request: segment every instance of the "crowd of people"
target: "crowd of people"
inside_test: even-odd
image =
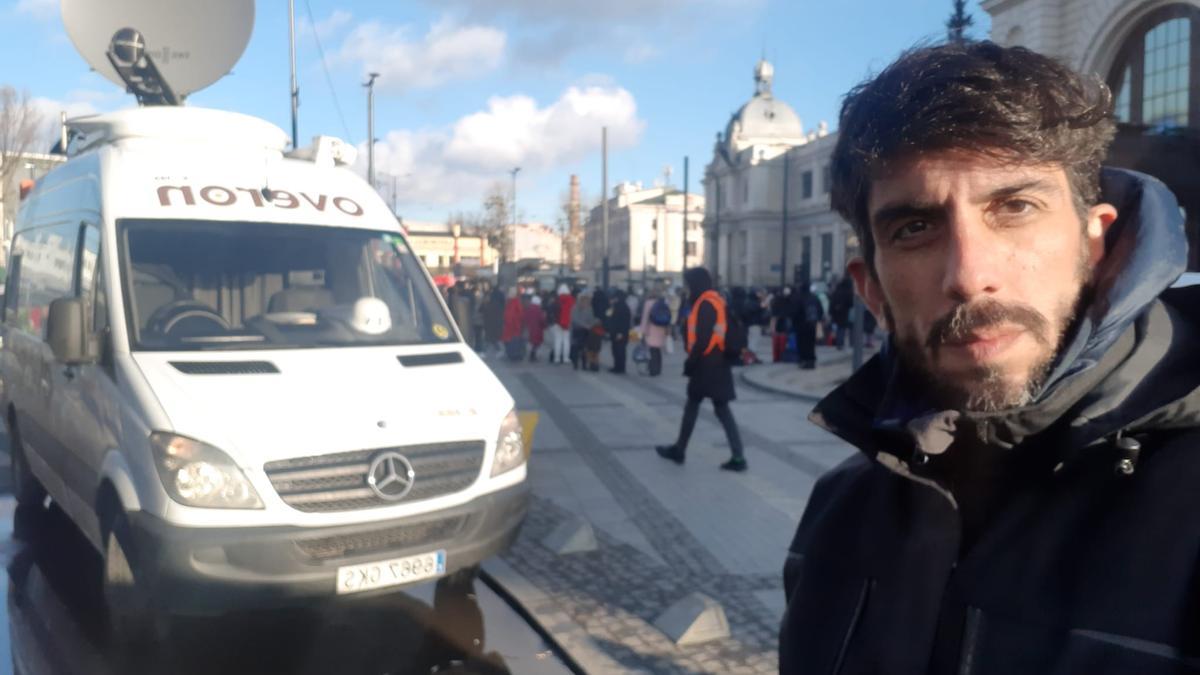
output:
[[[643,373],[653,377],[662,373],[663,354],[673,352],[682,339],[691,307],[686,288],[654,285],[641,294],[632,289],[590,289],[561,285],[554,291],[541,291],[521,284],[505,289],[467,279],[446,290],[448,303],[469,344],[484,357],[556,364],[571,364],[575,370],[600,371],[600,355],[606,344],[611,351],[611,373],[626,374],[632,345],[632,359],[645,365]],[[769,338],[772,363],[792,362],[807,370],[816,367],[815,345],[822,343],[842,349],[848,342],[855,294],[849,276],[837,281],[771,288],[735,287],[719,290],[738,330],[746,331],[743,363],[758,363],[758,338]],[[875,321],[870,312],[864,312],[865,346],[872,346]]]

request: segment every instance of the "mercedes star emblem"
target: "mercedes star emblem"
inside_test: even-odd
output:
[[[366,482],[380,498],[390,501],[398,501],[404,498],[410,491],[414,484],[415,472],[409,460],[398,452],[389,451],[381,453],[374,458],[369,469]]]

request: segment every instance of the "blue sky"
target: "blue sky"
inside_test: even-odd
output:
[[[518,206],[524,218],[554,223],[571,173],[578,173],[589,201],[600,196],[599,126],[610,126],[609,185],[626,179],[652,184],[670,164],[675,185],[683,185],[683,156],[690,156],[692,188],[697,189],[717,133],[753,91],[752,68],[763,53],[775,66],[775,95],[795,107],[807,131],[826,119],[834,129],[841,95],[917,41],[942,38],[951,0],[851,0],[812,2],[805,0],[446,0],[372,1],[296,0],[301,144],[318,133],[342,136],[361,146],[366,138],[365,72],[380,71],[376,92],[377,169],[386,199],[396,181],[399,212],[409,219],[442,221],[453,210],[478,210],[486,190],[519,165]],[[17,0],[0,6],[0,62],[9,64],[0,83],[28,90],[47,111],[65,108],[74,114],[130,106],[131,98],[89,69],[66,36],[56,0]],[[286,0],[258,1],[255,23],[247,50],[229,76],[190,97],[189,103],[258,115],[290,130]],[[971,1],[975,37],[987,36],[988,17]]]

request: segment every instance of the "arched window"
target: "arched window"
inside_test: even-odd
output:
[[[1186,5],[1170,5],[1154,11],[1140,21],[1124,44],[1109,74],[1108,83],[1115,94],[1116,116],[1119,122],[1148,126],[1171,127],[1200,127],[1200,9]]]

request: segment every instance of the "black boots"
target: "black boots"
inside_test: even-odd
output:
[[[748,465],[745,459],[739,456],[735,456],[726,462],[720,465],[720,469],[728,471],[739,472],[743,472],[748,469]]]
[[[684,451],[681,450],[674,445],[667,445],[665,446],[656,446],[655,449],[658,455],[663,458],[673,461],[678,464],[682,465],[685,460],[685,456]]]

